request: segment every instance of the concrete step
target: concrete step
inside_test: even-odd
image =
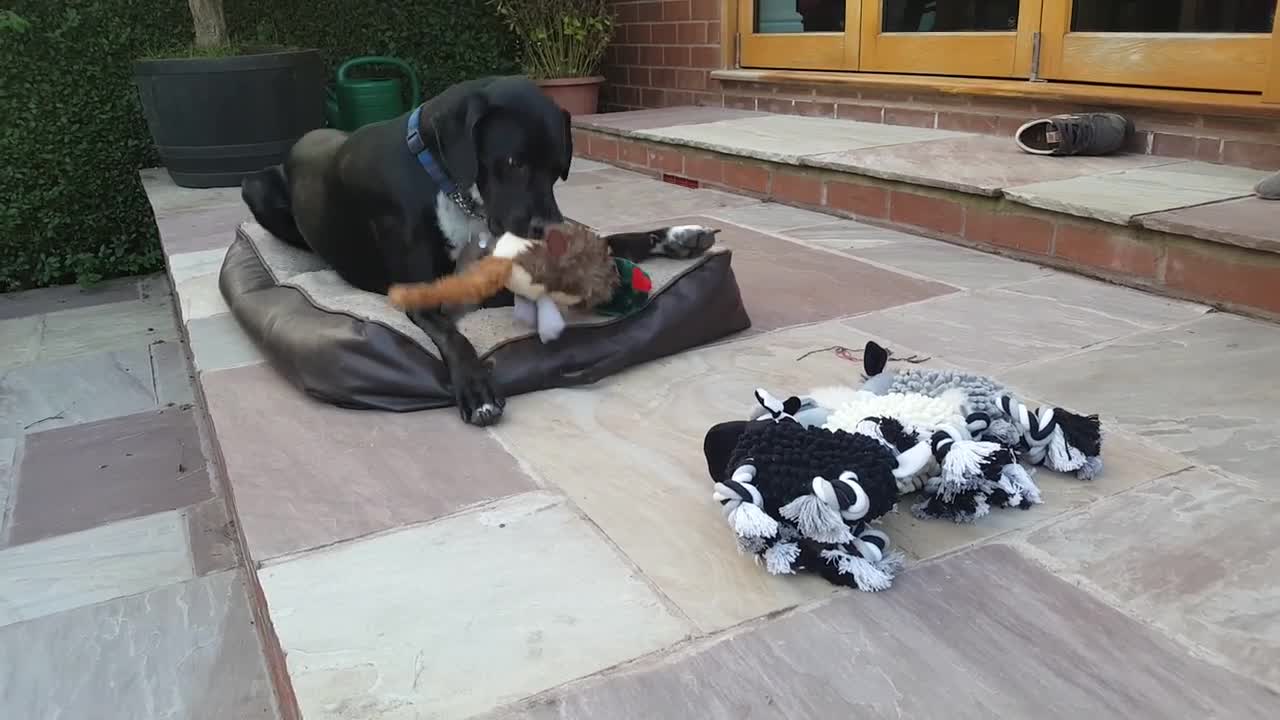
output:
[[[1255,198],[1252,189],[1266,172],[1158,156],[1126,154],[1094,158],[1046,158],[1021,153],[1011,139],[941,130],[701,107],[683,107],[578,117],[575,121],[575,150],[579,155],[691,188],[717,189],[922,233],[929,236],[1270,319],[1280,318],[1280,205]]]

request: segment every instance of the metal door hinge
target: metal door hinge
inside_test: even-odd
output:
[[[1029,80],[1032,82],[1045,82],[1040,76],[1040,67],[1042,43],[1042,36],[1041,32],[1037,31],[1033,33],[1032,42],[1032,53],[1030,75]]]

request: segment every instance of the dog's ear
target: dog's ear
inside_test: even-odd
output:
[[[561,157],[562,165],[562,171],[559,177],[563,180],[567,180],[572,162],[573,154],[572,123],[571,114],[566,110],[561,110],[563,118],[563,130],[561,143],[562,147]]]
[[[443,168],[461,191],[465,192],[476,183],[479,172],[479,128],[491,109],[488,100],[483,93],[471,92],[458,96],[431,116],[430,122],[441,151]]]

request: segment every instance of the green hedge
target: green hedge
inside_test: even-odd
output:
[[[20,0],[7,2],[0,12],[0,292],[74,282],[88,283],[107,278],[159,270],[162,260],[152,214],[136,170],[157,164],[132,80],[132,61],[191,35],[191,22],[183,0]],[[511,39],[483,0],[226,0],[226,13],[233,40],[271,39],[286,45],[321,48],[331,69],[351,55],[391,54],[411,62],[419,72],[427,95],[468,76],[516,70]]]

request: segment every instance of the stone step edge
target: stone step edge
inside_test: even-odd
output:
[[[739,158],[745,161],[763,161],[791,167],[811,169],[825,169],[848,175],[863,175],[925,187],[929,187],[981,196],[1006,197],[1012,201],[1033,207],[1040,207],[1015,193],[1006,193],[1013,188],[993,189],[989,192],[975,188],[968,190],[949,186],[944,179],[897,177],[893,174],[879,176],[865,168],[828,166],[821,163],[809,163],[802,157],[794,161],[781,162],[747,152],[720,151],[708,150],[704,152]],[[575,130],[619,138],[620,142],[667,146],[685,151],[702,152],[703,148],[680,140],[649,137],[644,130],[631,130],[595,125],[585,121],[574,126]],[[1229,232],[1223,233],[1187,225],[1170,232],[1213,242],[1272,252],[1280,253],[1280,245],[1261,247],[1253,239],[1239,237]],[[1099,220],[1120,225],[1130,225],[1152,229],[1169,231],[1169,223],[1160,218],[1167,210],[1136,215],[1124,220],[1110,217],[1104,212],[1095,216],[1083,211],[1078,212],[1050,209],[1055,213]],[[1157,156],[1148,154],[1152,161],[1165,161],[1169,163],[1186,162],[1186,158]],[[1247,199],[1250,194],[1241,194],[1221,201]],[[994,136],[969,133],[975,137],[990,137]]]
[[[1028,206],[1000,197],[990,197],[850,173],[785,164],[580,128],[573,129],[575,155],[686,187],[715,189],[887,227],[1067,271],[1273,321],[1280,320],[1280,254],[1131,225],[1121,225]]]
[[[272,689],[279,720],[302,720],[301,711],[294,692],[284,652],[271,620],[267,603],[257,573],[259,565],[250,552],[240,520],[233,487],[226,469],[226,463],[217,435],[216,425],[210,412],[202,381],[203,374],[196,366],[192,348],[189,328],[183,320],[180,304],[182,300],[178,292],[170,263],[171,254],[165,253],[165,272],[174,290],[172,295],[173,309],[181,336],[188,373],[192,380],[194,415],[201,444],[212,481],[216,483],[227,506],[228,518],[234,525],[233,537],[240,557],[244,562],[243,568],[250,606]]]

